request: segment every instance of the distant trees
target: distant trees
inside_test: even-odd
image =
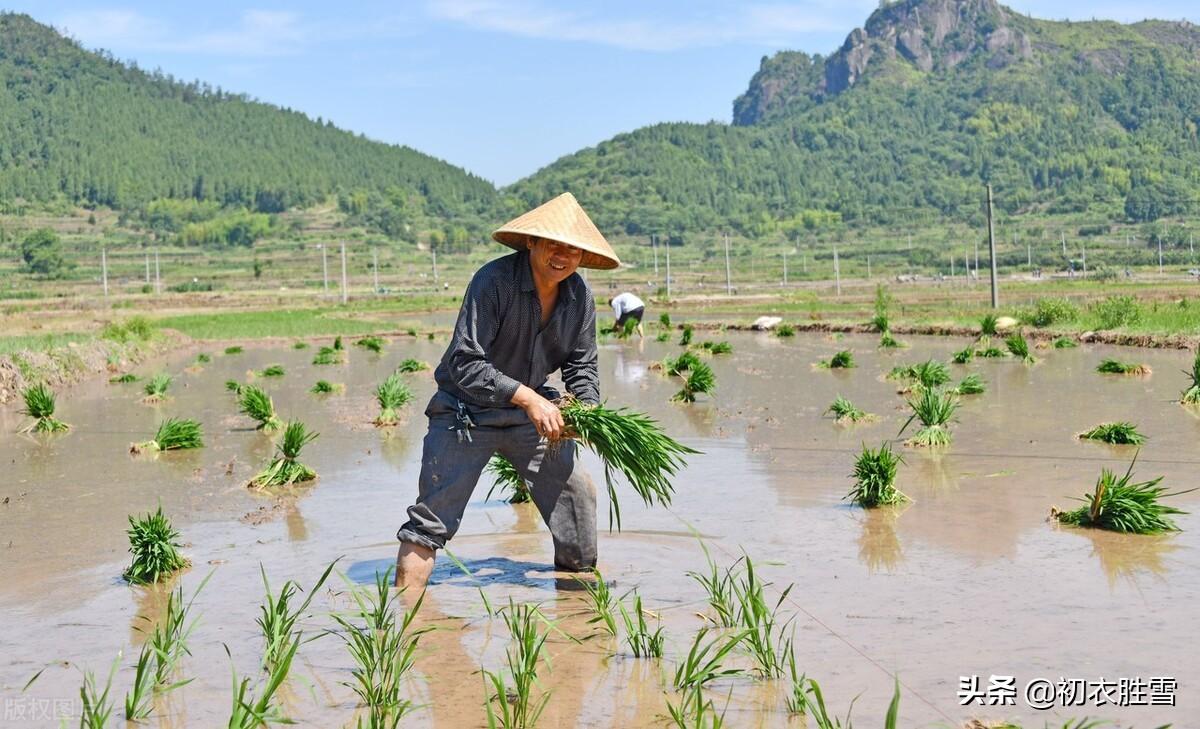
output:
[[[69,267],[63,255],[62,245],[59,236],[50,228],[41,228],[33,231],[26,236],[21,243],[20,248],[21,256],[30,272],[49,278],[61,277]]]

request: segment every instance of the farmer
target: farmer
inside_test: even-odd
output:
[[[628,320],[632,319],[637,321],[636,329],[640,338],[644,338],[642,323],[644,312],[644,302],[632,292],[624,292],[617,296],[609,299],[608,303],[613,308],[616,318],[615,329],[620,332]]]
[[[424,441],[417,501],[407,511],[409,519],[399,530],[396,585],[419,592],[425,587],[433,569],[435,554],[458,531],[467,503],[487,462],[495,452],[507,458],[531,485],[533,500],[553,537],[556,569],[585,572],[596,565],[595,486],[577,459],[574,440],[551,444],[564,434],[564,421],[554,401],[560,394],[547,385],[547,376],[560,369],[568,393],[586,403],[599,403],[594,296],[576,268],[613,269],[621,264],[615,253],[570,192],[565,193],[495,230],[493,239],[517,251],[487,263],[477,271],[465,292],[452,339],[434,373],[438,389],[424,411],[430,422]]]

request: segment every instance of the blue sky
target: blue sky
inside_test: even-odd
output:
[[[405,144],[456,164],[499,184],[508,184],[571,152],[644,125],[667,121],[729,121],[733,99],[744,90],[762,56],[788,48],[828,54],[879,5],[877,0],[750,0],[746,2],[702,0],[559,2],[548,0],[411,0],[407,2],[230,2],[226,0],[187,2],[47,0],[0,0],[0,5],[65,29],[89,48],[106,48],[116,56],[190,80],[195,78],[275,104],[297,109],[381,141]],[[1009,6],[1045,18],[1140,20],[1146,17],[1200,21],[1195,0],[1147,3],[1070,0],[1014,0]]]

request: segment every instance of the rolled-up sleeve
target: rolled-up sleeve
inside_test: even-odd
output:
[[[455,327],[453,339],[445,356],[445,363],[450,376],[461,390],[474,400],[497,406],[508,406],[520,385],[518,381],[500,371],[488,358],[487,354],[500,328],[500,310],[499,293],[495,286],[489,286],[485,277],[477,275],[467,289]]]
[[[596,340],[596,313],[594,301],[589,294],[584,300],[584,314],[574,348],[561,368],[563,381],[567,389],[574,397],[588,404],[598,404],[600,399],[598,369],[598,354]]]

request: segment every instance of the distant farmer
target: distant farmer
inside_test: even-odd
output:
[[[616,318],[615,330],[621,331],[628,320],[636,320],[637,324],[636,330],[640,337],[644,338],[642,323],[644,312],[644,302],[633,293],[626,292],[609,299],[608,303],[613,308]]]
[[[433,569],[436,550],[445,546],[458,530],[469,499],[487,462],[495,452],[508,459],[531,486],[533,500],[553,536],[556,569],[585,572],[596,565],[595,486],[577,459],[573,440],[550,445],[563,434],[564,421],[554,400],[561,395],[546,384],[548,376],[559,369],[568,393],[586,403],[599,403],[594,296],[576,268],[613,269],[621,264],[615,253],[570,192],[565,193],[495,230],[493,239],[518,251],[487,263],[477,271],[465,292],[452,339],[434,373],[438,389],[424,410],[430,424],[424,440],[417,501],[407,509],[409,520],[398,530],[397,586],[419,591],[425,587]]]

